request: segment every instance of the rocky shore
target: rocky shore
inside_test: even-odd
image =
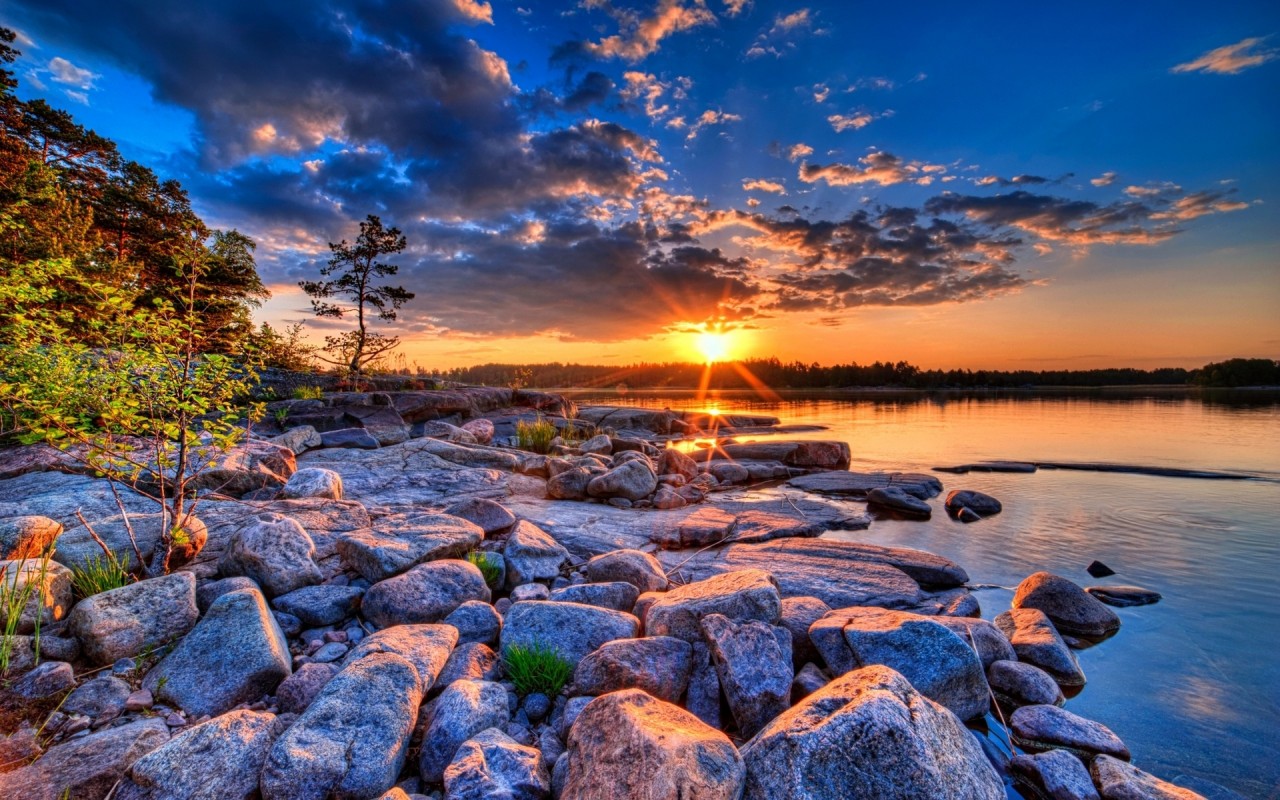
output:
[[[0,798],[101,800],[397,798],[1004,798],[1011,783],[1027,798],[1200,798],[1131,765],[1127,746],[1103,724],[1062,708],[1087,680],[1073,652],[1117,633],[1121,620],[1109,606],[1154,602],[1159,596],[1134,587],[1083,588],[1047,572],[1027,576],[1006,611],[985,622],[962,566],[930,553],[820,537],[828,531],[863,529],[880,513],[920,519],[938,510],[968,522],[1001,512],[999,500],[957,486],[949,493],[935,474],[851,472],[848,444],[822,440],[733,442],[735,435],[782,430],[775,419],[607,407],[577,407],[555,395],[490,387],[346,394],[270,404],[267,424],[201,474],[209,479],[175,571],[82,598],[72,591],[72,573],[110,548],[136,572],[157,548],[161,520],[153,501],[96,477],[71,455],[40,446],[0,450],[0,584],[37,586],[15,624],[0,697]],[[516,449],[516,423],[541,419],[562,432],[543,455]],[[562,670],[562,686],[524,678],[529,654]],[[685,453],[669,442],[712,434],[715,445]],[[52,562],[32,567],[52,547]]]

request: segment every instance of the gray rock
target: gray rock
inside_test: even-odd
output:
[[[442,689],[459,680],[486,681],[497,681],[502,676],[498,656],[487,645],[479,643],[460,644],[450,656],[433,688]]]
[[[67,690],[75,686],[75,677],[73,668],[69,663],[60,661],[45,661],[24,675],[11,686],[11,691],[19,697],[31,700],[41,699]]]
[[[692,667],[692,646],[684,640],[663,636],[654,636],[631,640],[621,640],[605,643],[579,662],[573,677],[573,689],[576,694],[600,695],[626,688],[638,688],[653,696],[671,703],[678,703],[687,688]]]
[[[1104,754],[1128,761],[1131,753],[1121,740],[1106,726],[1079,716],[1071,712],[1053,705],[1031,705],[1016,709],[1009,717],[1009,727],[1014,743],[1027,749],[1044,750],[1058,748],[1068,750],[1086,761],[1099,754]]]
[[[443,513],[469,521],[481,528],[486,536],[506,530],[516,523],[516,517],[503,506],[495,501],[483,498],[473,498],[449,505]]]
[[[897,671],[925,696],[944,706],[964,720],[984,715],[990,705],[988,689],[981,662],[970,645],[933,618],[903,612],[873,608],[850,608],[833,611],[811,626],[810,636],[833,675],[871,665],[885,665]]]
[[[1001,513],[1002,505],[1000,501],[989,495],[973,490],[953,490],[948,494],[944,504],[947,511],[953,515],[958,515],[962,509],[967,509],[981,517],[986,517]]]
[[[701,619],[702,631],[709,646],[721,687],[742,736],[748,739],[789,707],[790,690],[794,672],[792,661],[790,634],[786,629],[755,621],[736,623],[719,614],[708,614]]]
[[[271,438],[267,441],[278,446],[286,447],[298,455],[313,449],[323,447],[323,439],[313,426],[307,425],[302,425],[292,428],[280,435]]]
[[[824,672],[815,664],[811,662],[805,664],[793,679],[791,696],[794,703],[814,693],[831,681]]]
[[[137,582],[87,598],[74,607],[68,619],[68,627],[79,641],[85,657],[95,664],[104,665],[137,655],[147,648],[156,648],[190,631],[198,618],[195,596],[195,578],[191,573],[181,572]]]
[[[1034,791],[1051,800],[1099,800],[1099,796],[1092,782],[1088,771],[1080,760],[1065,750],[1053,750],[1036,755],[1015,754],[1010,761],[1010,769],[1019,783],[1027,784]]]
[[[369,588],[362,601],[362,613],[365,618],[382,628],[409,623],[433,623],[442,620],[466,601],[490,601],[491,593],[479,569],[466,561],[447,559],[423,563],[401,575],[378,582]]]
[[[1116,613],[1071,581],[1047,572],[1037,572],[1022,581],[1017,588],[1012,603],[1014,608],[1033,608],[1044,612],[1060,633],[1090,638],[1100,638],[1113,634],[1120,626],[1120,620]]]
[[[736,519],[736,515],[724,509],[712,506],[708,506],[699,509],[688,515],[674,527],[657,531],[653,541],[664,549],[681,549],[703,547],[727,540],[730,535],[730,530]]]
[[[781,615],[780,624],[790,632],[792,645],[793,661],[799,663],[817,660],[820,656],[810,639],[808,632],[813,623],[831,611],[830,607],[824,602],[816,598],[808,597],[792,597],[781,600]]]
[[[0,590],[6,598],[19,599],[25,594],[27,599],[19,613],[15,633],[28,634],[34,632],[38,621],[43,628],[65,617],[73,606],[72,571],[57,562],[37,559],[0,561]]]
[[[1011,661],[1016,660],[1015,650],[1002,631],[990,622],[979,618],[939,615],[931,618],[950,630],[978,654],[984,670],[997,661],[1004,660]]]
[[[672,446],[662,450],[658,460],[656,470],[659,475],[678,475],[684,478],[686,482],[694,480],[698,475],[697,463],[690,457]]]
[[[313,540],[296,520],[276,513],[264,513],[251,518],[233,536],[219,562],[219,571],[225,576],[243,575],[254,580],[266,595],[272,597],[282,595],[307,585],[320,583],[323,577],[314,560],[316,550]]]
[[[128,572],[142,572],[134,548],[135,543],[146,564],[150,564],[154,558],[163,533],[169,526],[170,515],[157,513],[138,514],[131,513],[127,525],[124,516],[117,515],[92,522],[93,530]],[[103,550],[86,528],[80,526],[64,532],[57,541],[54,559],[69,568],[82,569],[94,561],[106,558]],[[175,543],[170,556],[170,568],[175,568],[189,562],[202,550],[208,539],[208,531],[204,522],[195,517],[188,517],[183,527],[186,535],[184,544]]]
[[[636,637],[640,622],[631,614],[572,603],[548,602],[524,602],[513,605],[507,615],[501,634],[501,651],[505,652],[511,646],[550,648],[575,667],[587,655],[607,642]]]
[[[509,588],[525,583],[553,579],[559,575],[561,566],[570,559],[568,551],[540,528],[527,520],[520,520],[509,534],[503,553],[507,568],[506,582]]]
[[[561,602],[572,602],[631,613],[639,595],[639,589],[630,583],[618,581],[606,583],[591,583],[567,586],[550,593],[550,600]]]
[[[375,633],[365,638],[346,656],[345,664],[350,665],[373,654],[391,653],[406,659],[414,668],[419,680],[419,690],[423,695],[432,688],[444,668],[457,641],[457,630],[447,625],[398,625]]]
[[[489,645],[496,644],[502,627],[502,618],[491,604],[481,601],[469,601],[460,605],[444,619],[444,623],[458,629],[458,644],[474,642]]]
[[[343,486],[341,477],[338,473],[328,469],[312,467],[298,470],[287,481],[278,494],[281,499],[324,498],[339,500],[343,499]]]
[[[724,461],[716,461],[709,464],[708,473],[715,477],[719,484],[728,485],[747,483],[750,479],[750,472],[746,467],[736,462]]]
[[[1004,785],[977,742],[954,714],[917,692],[905,678],[886,666],[869,666],[842,675],[779,716],[743,747],[742,753],[748,769],[744,800],[826,800],[843,796],[880,800],[1004,800]]]
[[[486,729],[505,725],[510,717],[506,690],[499,684],[491,682],[462,680],[449,685],[435,702],[431,718],[424,734],[419,765],[420,774],[424,780],[434,783],[441,781],[447,768],[463,742]]]
[[[337,551],[344,562],[371,582],[381,581],[404,572],[418,564],[440,559],[459,558],[479,544],[484,537],[484,531],[478,526],[461,518],[445,514],[398,514],[379,519],[373,528],[346,532],[337,539]]]
[[[603,583],[621,581],[629,583],[638,588],[641,592],[664,591],[668,588],[669,582],[660,564],[653,556],[638,550],[622,549],[592,557],[585,566],[585,572],[589,581]]]
[[[728,573],[671,589],[648,608],[645,619],[645,630],[650,635],[674,636],[691,642],[702,639],[700,619],[709,614],[720,614],[735,622],[755,620],[774,625],[781,620],[781,601],[776,584],[769,573],[757,568]]]
[[[354,614],[360,606],[360,602],[365,590],[358,587],[327,584],[319,584],[300,588],[271,600],[271,606],[277,610],[295,616],[304,624],[311,627],[317,627],[336,624]]]
[[[1093,759],[1089,770],[1103,800],[1206,800],[1200,794],[1164,781],[1123,761],[1104,754]]]
[[[118,800],[254,800],[258,795],[258,777],[270,748],[281,728],[274,714],[237,709],[184,731],[133,763],[114,797]]]
[[[802,516],[768,511],[746,511],[737,515],[730,529],[729,534],[733,541],[743,543],[762,542],[782,538],[806,538],[819,536],[827,530],[827,526],[821,521],[810,520]]]
[[[527,583],[514,587],[510,592],[509,597],[512,603],[531,601],[543,601],[551,599],[551,593],[547,586],[537,583]]]
[[[55,520],[42,516],[19,516],[0,520],[0,560],[20,560],[40,558],[59,536],[63,531],[63,525]]]
[[[84,683],[73,691],[63,702],[60,710],[67,714],[76,714],[92,718],[112,718],[123,712],[128,698],[132,691],[128,683],[118,678],[108,675],[102,675]]]
[[[106,797],[131,764],[169,739],[168,728],[161,719],[151,718],[101,730],[85,736],[68,740],[52,748],[32,764],[0,775],[0,797],[28,800],[61,800],[67,797],[88,800],[99,800]]]
[[[882,488],[876,488],[869,491],[867,497],[869,504],[887,509],[912,518],[927,519],[931,517],[931,506],[925,501],[909,493],[901,488],[891,486]]]
[[[674,490],[667,486],[659,486],[652,498],[653,506],[659,509],[669,509],[680,508],[688,505],[688,500],[683,496]]]
[[[370,450],[377,450],[381,445],[377,438],[376,438],[363,428],[348,428],[339,430],[320,432],[322,446],[326,448],[348,448]]]
[[[329,642],[324,644],[313,653],[310,657],[314,662],[323,663],[328,663],[337,661],[347,654],[349,647],[345,643],[335,642]]]
[[[205,612],[218,597],[233,591],[244,589],[251,589],[260,591],[258,584],[249,578],[241,576],[199,583],[196,591],[197,606],[201,614]]]
[[[1048,618],[1038,609],[1015,609],[996,616],[994,623],[1011,642],[1018,659],[1039,667],[1064,686],[1081,686],[1086,682],[1085,676],[1074,656]]]
[[[646,459],[634,459],[615,467],[604,474],[594,478],[588,483],[587,492],[591,497],[610,498],[619,498],[635,501],[643,499],[652,494],[657,488],[657,480],[652,468]]]
[[[1032,664],[1009,660],[999,660],[991,664],[987,671],[988,681],[993,693],[998,700],[1010,706],[1018,707],[1026,705],[1063,705],[1065,699],[1057,682],[1047,673]]]
[[[1159,592],[1134,586],[1093,586],[1085,589],[1090,595],[1105,604],[1116,607],[1128,607],[1152,604],[1161,600],[1162,596]]]
[[[581,500],[587,497],[587,487],[596,475],[592,470],[584,467],[575,467],[558,474],[549,479],[546,486],[547,496],[552,499],[573,500]]]
[[[540,752],[535,748],[523,746],[497,729],[487,729],[475,735],[460,746],[443,775],[446,795],[452,800],[541,800],[549,795],[551,787],[550,776]]]
[[[324,687],[338,673],[338,669],[333,663],[304,663],[276,688],[276,697],[280,713],[302,714]]]
[[[690,713],[712,728],[720,729],[722,725],[721,712],[721,693],[718,675],[710,653],[710,649],[703,641],[692,643],[692,664],[685,704]]]
[[[566,753],[567,769],[561,800],[611,800],[615,798],[645,798],[649,800],[676,800],[681,797],[703,800],[735,800],[741,795],[744,778],[743,760],[727,737],[677,706],[658,700],[637,689],[627,689],[595,698],[580,713],[569,734]]]
[[[157,699],[180,708],[192,717],[220,715],[241,703],[252,702],[275,692],[277,686],[291,674],[291,660],[287,643],[261,593],[252,588],[226,594],[217,599],[192,631],[158,664],[148,672],[143,684]]]
[[[332,679],[290,728],[275,741],[261,773],[260,789],[264,800],[325,800],[330,797],[375,797],[393,787],[403,765],[422,696],[418,671],[409,661],[392,653],[373,653],[353,661]]]
[[[886,473],[881,472],[865,473],[842,471],[833,471],[805,475],[789,480],[786,485],[815,493],[865,501],[872,490],[880,488],[896,488],[922,500],[934,497],[942,491],[942,485],[936,476],[926,474],[894,472]]]

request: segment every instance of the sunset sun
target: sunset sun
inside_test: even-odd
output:
[[[728,360],[732,357],[733,344],[732,339],[732,332],[726,331],[708,331],[695,334],[694,347],[706,363],[715,363]]]

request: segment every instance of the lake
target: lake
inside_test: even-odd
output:
[[[578,401],[660,408],[740,411],[778,416],[784,424],[824,425],[825,431],[794,434],[791,438],[842,439],[851,445],[854,471],[928,469],[982,460],[1105,462],[1238,473],[1248,480],[1214,480],[1042,469],[1034,474],[936,473],[948,490],[969,487],[1001,499],[1004,513],[971,525],[955,522],[942,513],[940,497],[932,521],[876,520],[868,530],[827,534],[878,544],[921,548],[951,558],[967,568],[976,592],[988,620],[1009,607],[1014,587],[1026,576],[1043,568],[1082,584],[1134,584],[1160,591],[1165,598],[1157,605],[1117,610],[1123,623],[1117,636],[1077,654],[1089,684],[1065,707],[1110,727],[1129,745],[1135,765],[1213,797],[1215,784],[1248,797],[1280,797],[1280,484],[1280,393],[1240,392],[1197,395],[1182,391],[961,395],[942,393],[785,396],[771,401],[740,393],[714,394],[701,403],[689,392],[565,392]],[[1095,558],[1119,573],[1104,580],[1093,580],[1084,569]]]

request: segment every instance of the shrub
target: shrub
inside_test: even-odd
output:
[[[539,643],[527,648],[517,645],[513,645],[505,649],[503,655],[503,666],[508,676],[515,685],[517,692],[522,695],[540,693],[552,698],[558,695],[573,673],[573,665],[551,648]]]
[[[518,421],[516,427],[516,435],[519,448],[544,455],[550,451],[551,441],[559,434],[553,423],[540,416],[532,422]]]
[[[502,570],[488,552],[474,550],[467,553],[466,560],[479,569],[483,576],[487,585],[494,587],[501,576]]]
[[[319,400],[323,398],[323,389],[318,386],[301,386],[294,389],[292,395],[293,399],[300,400]]]
[[[82,566],[72,566],[72,585],[77,595],[82,599],[123,586],[130,582],[130,575],[121,565],[119,559],[113,556],[90,556]]]

